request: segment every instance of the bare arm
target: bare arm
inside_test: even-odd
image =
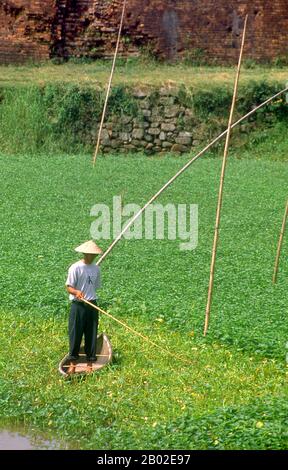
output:
[[[83,299],[84,297],[84,296],[83,292],[80,291],[68,285],[64,286],[66,287],[67,292],[73,295],[79,300]]]

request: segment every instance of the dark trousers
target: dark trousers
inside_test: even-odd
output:
[[[92,307],[79,301],[72,301],[69,319],[68,331],[69,333],[69,359],[72,361],[78,359],[81,342],[84,333],[85,343],[84,349],[88,361],[96,361],[96,348],[99,313]],[[90,302],[97,305],[95,300]]]

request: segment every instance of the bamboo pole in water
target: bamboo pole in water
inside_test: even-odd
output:
[[[277,251],[274,269],[273,276],[273,283],[275,284],[277,281],[277,277],[278,273],[279,263],[281,252],[283,242],[285,231],[288,214],[288,199],[287,201],[284,216],[280,234]]]
[[[240,73],[245,42],[248,14],[245,19],[242,41],[239,59],[236,76],[233,96],[229,120],[223,159],[221,174],[219,191],[217,209],[215,227],[214,238],[210,271],[210,278],[209,283],[207,304],[206,308],[204,332],[204,336],[206,336],[208,330],[212,299],[214,282],[215,264],[216,260],[220,225],[223,196],[224,182],[227,159],[229,151],[230,138],[231,134],[232,124],[234,112],[237,96]]]
[[[103,127],[107,108],[108,101],[110,93],[113,77],[118,53],[120,42],[124,19],[126,7],[127,0],[124,0],[123,3],[122,11],[117,41],[113,60],[110,76],[107,88],[106,96],[103,109],[101,120],[99,128],[97,142],[95,151],[93,159],[93,165],[95,168],[96,160],[98,155],[100,144]]]

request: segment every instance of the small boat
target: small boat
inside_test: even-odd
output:
[[[94,362],[92,362],[92,372],[98,371],[111,362],[112,358],[112,347],[110,342],[106,334],[102,333],[97,338],[97,345],[96,352],[97,360]],[[84,351],[84,347],[82,346],[79,353],[79,358],[76,363],[75,374],[84,374],[88,372],[87,367],[87,359]],[[69,355],[67,354],[60,362],[58,370],[64,377],[68,377],[69,375],[67,372],[70,364]]]

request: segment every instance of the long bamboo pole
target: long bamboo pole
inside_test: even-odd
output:
[[[178,354],[173,353],[167,349],[154,342],[150,340],[147,336],[143,335],[132,328],[125,323],[115,317],[109,313],[92,303],[83,298],[82,301],[95,309],[104,315],[105,315],[111,319],[112,319],[135,335],[141,338],[158,349],[167,354],[175,359],[176,358],[186,363],[191,365],[192,361],[189,360],[177,355]]]
[[[99,150],[102,132],[105,118],[106,114],[107,106],[111,88],[114,73],[116,61],[118,53],[120,42],[123,25],[126,7],[127,0],[124,0],[123,3],[122,11],[117,41],[113,60],[112,65],[111,71],[107,88],[106,96],[103,109],[101,120],[99,128],[97,142],[95,151],[93,159],[93,166],[95,166]]]
[[[287,201],[284,216],[280,234],[277,251],[274,269],[273,278],[273,283],[275,284],[277,281],[277,277],[278,273],[279,263],[281,252],[284,236],[285,232],[286,224],[288,216],[288,199]]]
[[[217,137],[211,142],[200,152],[190,160],[154,195],[149,200],[132,218],[125,226],[119,234],[113,241],[107,249],[99,259],[96,264],[99,265],[107,256],[121,239],[124,234],[140,215],[145,211],[147,207],[155,201],[176,179],[196,161],[203,155],[214,145],[222,138],[227,134],[227,129]],[[286,92],[288,92],[288,87],[285,88],[265,101],[256,107],[236,122],[235,122],[231,128],[232,129],[239,125],[243,121],[251,116],[259,110]]]
[[[221,212],[223,197],[224,182],[227,159],[229,151],[230,140],[232,125],[233,118],[237,96],[243,54],[245,42],[248,14],[245,19],[244,28],[242,37],[242,41],[239,59],[236,76],[233,96],[226,138],[222,167],[221,173],[217,207],[215,227],[213,246],[210,270],[210,275],[208,292],[208,296],[206,308],[204,332],[204,336],[206,336],[208,328],[210,315],[212,298],[213,292],[215,268],[219,235],[220,222],[221,218]]]

